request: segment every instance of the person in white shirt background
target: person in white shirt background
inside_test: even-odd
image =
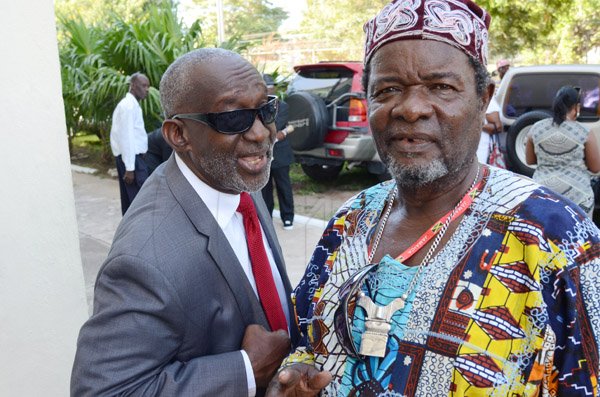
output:
[[[499,116],[500,107],[495,97],[492,97],[488,106],[483,126],[477,151],[477,157],[480,163],[485,164],[489,163],[490,148],[492,139],[492,135],[502,133],[502,125]]]
[[[142,109],[139,102],[148,96],[150,84],[148,78],[140,73],[134,73],[130,78],[130,87],[129,91],[116,107],[113,113],[110,140],[112,152],[115,157],[119,181],[122,212],[123,216],[148,176],[148,172],[143,156],[147,152],[148,142],[147,134],[145,130]]]
[[[490,164],[489,159],[492,140],[496,138],[496,142],[505,142],[506,138],[500,118],[499,114],[500,110],[500,106],[495,96],[493,96],[488,106],[477,152],[477,157],[480,163],[485,164]],[[496,64],[498,77],[499,79],[496,83],[496,88],[508,70],[511,66],[510,62],[506,59],[499,59]],[[504,163],[504,159],[502,159],[500,163]],[[496,166],[499,164],[491,164]],[[495,138],[492,137],[496,134]],[[505,165],[501,168],[505,168]]]

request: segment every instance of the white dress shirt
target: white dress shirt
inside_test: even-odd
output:
[[[175,156],[176,163],[184,176],[208,208],[222,230],[230,244],[241,266],[257,297],[258,295],[248,250],[235,249],[234,247],[246,247],[247,243],[242,214],[236,211],[240,201],[240,195],[223,193],[213,188],[198,178],[176,154]],[[271,266],[273,277],[289,329],[290,320],[288,310],[288,302],[282,279],[275,262],[271,248],[266,240],[264,231],[261,225],[264,246]],[[256,396],[256,385],[251,364],[246,352],[241,350],[245,363],[249,392],[249,397]]]
[[[120,155],[125,167],[126,171],[135,171],[135,155],[147,153],[148,143],[147,134],[145,130],[142,109],[134,95],[128,92],[124,98],[119,103],[113,113],[110,140],[112,152],[115,157]]]

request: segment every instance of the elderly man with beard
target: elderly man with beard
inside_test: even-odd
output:
[[[268,96],[263,78],[252,65],[235,53],[221,49],[199,49],[181,56],[167,69],[160,83],[161,102],[166,116],[161,132],[175,153],[151,175],[119,225],[109,256],[99,272],[95,288],[93,314],[80,331],[71,384],[71,395],[200,396],[248,396],[261,395],[290,349],[288,326],[291,317],[288,297],[291,287],[285,271],[282,253],[260,191],[267,181],[276,131],[277,98]]]
[[[302,339],[295,352],[287,358],[266,396],[385,396],[477,396],[598,395],[598,340],[600,321],[600,244],[599,231],[577,206],[526,178],[477,163],[476,153],[482,121],[493,90],[485,68],[489,15],[470,0],[395,0],[364,26],[366,33],[364,84],[368,100],[369,123],[381,157],[387,164],[394,179],[365,190],[345,203],[330,221],[292,298]]]

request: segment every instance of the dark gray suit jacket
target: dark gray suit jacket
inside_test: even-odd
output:
[[[152,174],[157,167],[168,159],[173,151],[172,149],[164,139],[162,135],[162,128],[158,128],[148,134],[148,149],[145,155],[144,160],[148,169],[148,175]]]
[[[279,168],[291,165],[294,161],[294,154],[288,139],[283,139],[283,140],[276,142],[273,149],[273,160],[271,164],[271,169]],[[279,101],[279,108],[276,120],[276,125],[277,131],[281,131],[288,125],[289,113],[289,105],[283,101]]]
[[[172,155],[146,182],[117,229],[111,250],[99,273],[95,288],[94,314],[81,328],[71,381],[72,396],[126,395],[145,396],[247,396],[247,382],[243,359],[240,350],[245,328],[252,323],[269,328],[264,312],[228,241],[208,209],[182,174]],[[259,192],[253,195],[259,217],[289,296],[291,286],[285,271],[282,253],[269,215]]]

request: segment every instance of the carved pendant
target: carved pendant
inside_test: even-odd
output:
[[[404,308],[405,302],[403,298],[397,298],[389,304],[385,306],[380,306],[374,303],[371,298],[362,293],[357,301],[357,305],[363,308],[366,312],[365,327],[365,331],[362,336],[359,354],[367,356],[378,357],[384,357],[386,350],[389,333],[391,329],[391,318],[396,311]]]

